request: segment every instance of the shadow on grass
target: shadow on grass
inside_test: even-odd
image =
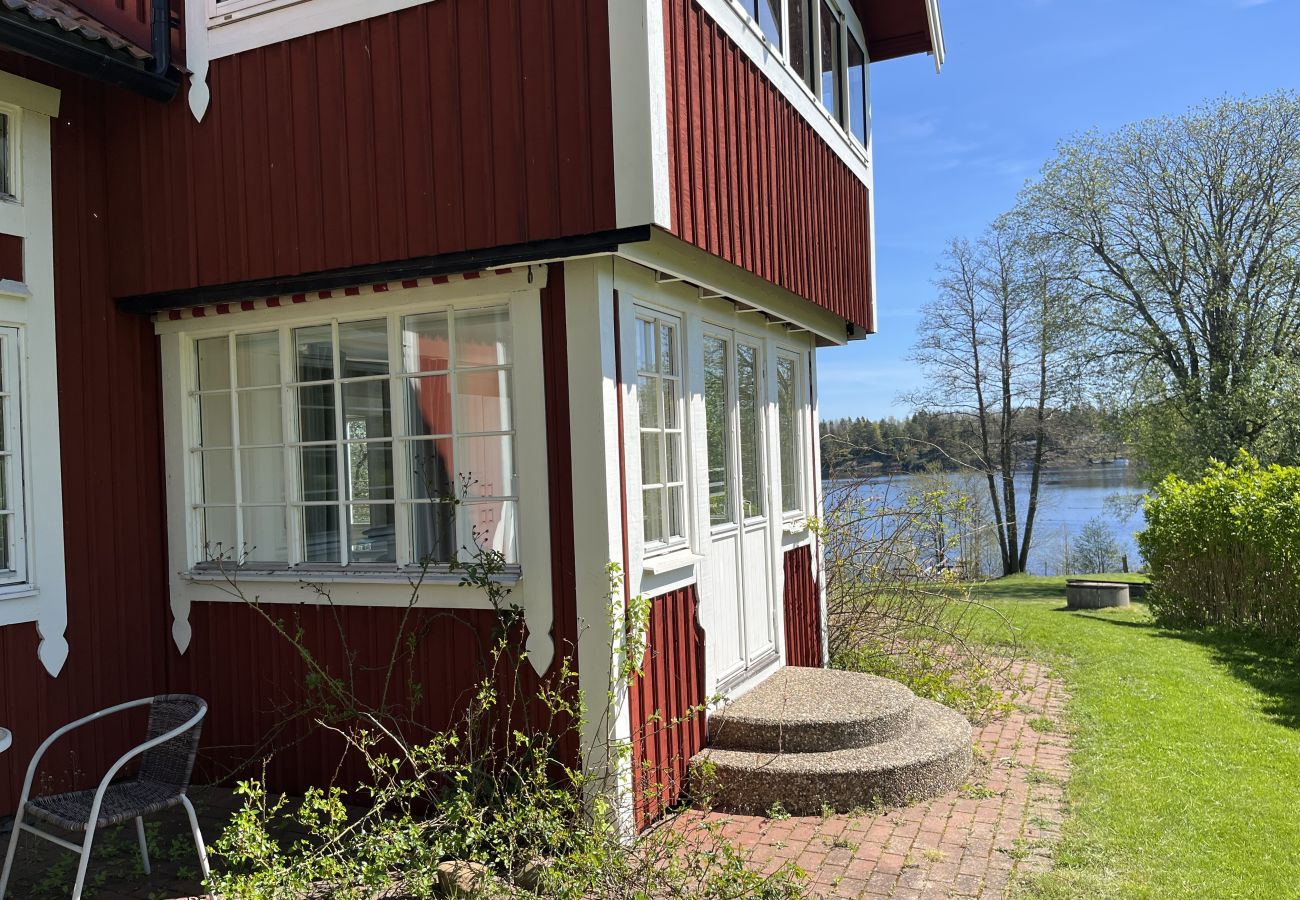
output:
[[[1278,723],[1291,728],[1300,729],[1300,652],[1295,645],[1259,636],[1236,632],[1213,631],[1161,630],[1159,636],[1183,641],[1205,647],[1211,654],[1213,661],[1227,668],[1234,677],[1250,685],[1265,695],[1263,712]]]

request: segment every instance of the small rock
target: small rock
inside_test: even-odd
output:
[[[538,856],[533,858],[523,865],[514,878],[515,883],[528,891],[537,892],[541,887],[544,876],[555,862],[550,858]]]
[[[493,881],[493,875],[488,867],[478,862],[450,860],[439,864],[437,870],[438,880],[444,897],[453,898],[477,898],[485,895]]]

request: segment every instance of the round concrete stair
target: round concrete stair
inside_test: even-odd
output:
[[[716,807],[740,813],[763,814],[778,806],[792,815],[816,815],[828,807],[841,811],[877,805],[903,805],[952,790],[961,784],[972,766],[971,727],[961,714],[935,703],[920,699],[900,683],[860,673],[787,667],[710,718],[710,746],[691,761],[696,790]]]

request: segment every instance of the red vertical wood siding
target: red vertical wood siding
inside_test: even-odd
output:
[[[664,0],[670,185],[673,232],[682,239],[866,328],[873,328],[870,294],[870,246],[868,189],[705,11],[692,0]]]
[[[694,585],[653,598],[649,622],[646,653],[642,675],[634,679],[629,696],[633,743],[632,767],[635,819],[638,829],[649,825],[679,798],[686,785],[688,761],[704,747],[706,738],[705,715],[699,710],[704,701],[704,635],[698,620],[698,596]]]
[[[806,545],[785,552],[783,603],[787,664],[794,666],[821,667],[824,663],[822,652],[822,626],[818,584],[812,570],[812,547]]]
[[[165,106],[118,91],[106,92],[115,120],[105,152],[113,167],[108,200],[120,223],[111,240],[110,293],[120,296],[289,275],[592,233],[616,227],[607,2],[600,0],[440,0],[214,61],[207,77],[213,99],[202,123],[196,123],[182,98]]]
[[[24,278],[23,269],[23,262],[24,242],[22,237],[6,234],[0,234],[0,279],[8,279],[21,282]]]
[[[59,678],[51,678],[37,659],[38,633],[31,623],[0,628],[0,724],[14,731],[14,747],[0,755],[0,815],[12,812],[32,752],[51,730],[85,714],[124,700],[147,696],[166,690],[165,652],[169,640],[160,425],[160,378],[156,337],[148,320],[117,313],[108,291],[110,217],[106,185],[110,174],[103,150],[113,121],[103,88],[52,71],[50,81],[63,89],[61,116],[52,123],[57,342],[64,509],[36,511],[63,517],[67,558],[68,658]],[[52,750],[47,770],[60,784],[75,770],[84,784],[141,737],[144,722],[127,717],[97,723],[68,737]],[[14,72],[7,57],[2,68]]]

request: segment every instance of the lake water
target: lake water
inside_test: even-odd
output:
[[[1044,471],[1030,557],[1030,571],[1035,574],[1063,574],[1062,563],[1068,542],[1074,543],[1085,525],[1096,519],[1110,530],[1122,552],[1127,555],[1131,569],[1140,568],[1141,561],[1134,535],[1145,526],[1140,501],[1145,489],[1133,468],[1120,465],[1099,465]],[[953,488],[971,493],[987,504],[986,483],[966,475],[948,475]],[[901,496],[921,486],[914,476],[898,475],[872,482],[882,488],[887,481],[889,493]],[[1017,476],[1017,503],[1023,508],[1027,503],[1030,479],[1026,472]]]

